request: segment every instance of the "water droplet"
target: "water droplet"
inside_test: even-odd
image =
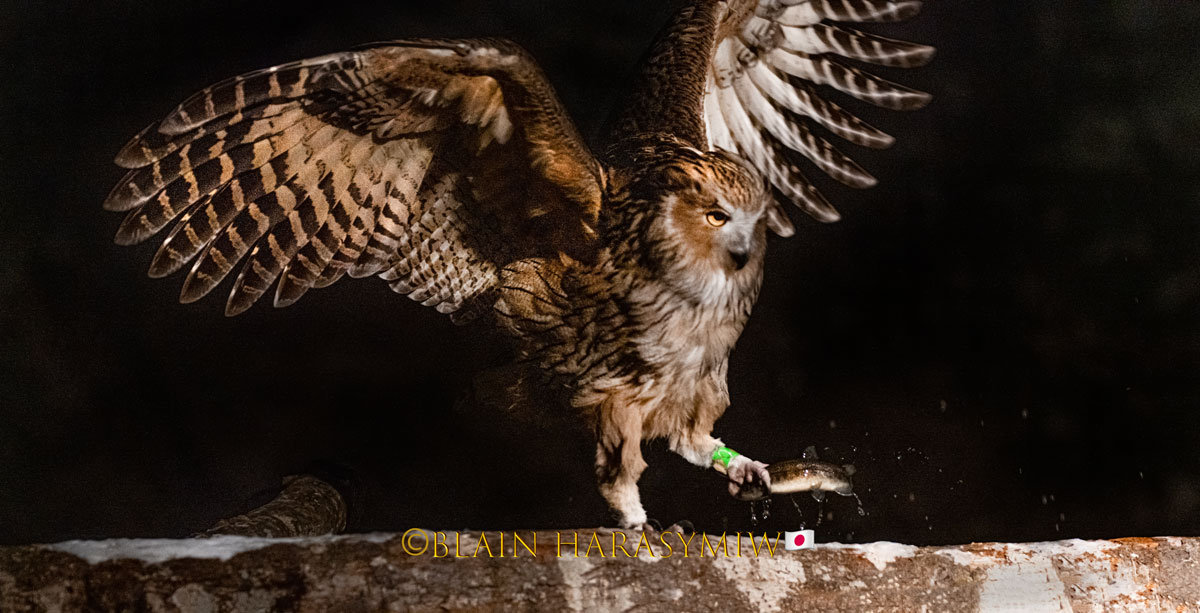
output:
[[[947,409],[948,405],[946,401],[947,400],[942,399],[940,400],[939,401],[939,408],[941,412],[945,412]]]
[[[851,493],[856,502],[857,506],[857,511],[859,516],[866,516],[866,511],[863,505],[862,499],[860,497],[857,493]]]
[[[831,429],[835,429],[836,427],[836,421],[834,420],[830,420],[829,423],[829,428]]]
[[[1021,415],[1022,419],[1028,419],[1029,413],[1028,409],[1022,409],[1021,411]]]
[[[765,520],[770,517],[770,500],[769,496],[762,501],[762,519]]]

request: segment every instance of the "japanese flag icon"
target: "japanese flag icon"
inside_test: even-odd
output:
[[[815,543],[815,537],[814,530],[801,530],[793,532],[785,532],[785,550],[791,550],[810,549],[814,547]]]

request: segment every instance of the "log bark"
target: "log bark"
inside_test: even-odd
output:
[[[673,540],[672,556],[660,543],[635,551],[641,533],[603,530],[582,530],[533,533],[506,533],[486,532],[488,551],[480,550],[480,532],[461,533],[438,537],[422,532],[287,539],[263,539],[223,536],[203,539],[80,541],[48,545],[0,548],[0,611],[226,611],[577,610],[600,611],[622,610],[821,611],[1200,611],[1200,539],[1153,538],[1013,544],[994,543],[944,547],[916,547],[887,543],[856,545],[826,544],[800,551],[761,550],[756,557],[744,534],[740,550],[729,541],[714,553],[700,543],[704,535],[695,535],[685,556],[681,542]]]

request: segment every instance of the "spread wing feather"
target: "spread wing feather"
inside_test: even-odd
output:
[[[116,235],[120,244],[140,243],[174,223],[151,262],[150,275],[158,277],[188,268],[180,299],[188,303],[207,295],[239,266],[226,309],[227,314],[241,313],[275,285],[274,304],[290,305],[313,287],[325,287],[347,274],[356,277],[380,274],[400,293],[450,314],[491,290],[500,267],[514,259],[588,244],[600,205],[600,170],[537,66],[521,49],[502,40],[420,40],[384,43],[259,70],[223,81],[186,99],[163,120],[146,128],[118,153],[116,163],[130,169],[105,202],[106,209],[128,212]]]
[[[861,189],[877,183],[869,173],[816,132],[817,126],[854,144],[875,148],[889,147],[894,139],[819,95],[813,86],[824,86],[871,104],[894,110],[914,110],[927,104],[929,95],[888,81],[834,58],[891,67],[909,68],[923,65],[933,57],[934,48],[865,33],[833,22],[875,22],[907,20],[921,8],[920,1],[858,0],[731,0],[717,25],[710,61],[706,64],[702,114],[707,145],[742,155],[753,163],[778,190],[818,220],[833,221],[840,216],[790,160],[796,153],[841,183]]]

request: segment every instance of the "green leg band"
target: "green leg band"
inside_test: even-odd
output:
[[[727,447],[721,446],[714,451],[712,457],[714,463],[718,463],[727,468],[730,461],[741,454]]]

